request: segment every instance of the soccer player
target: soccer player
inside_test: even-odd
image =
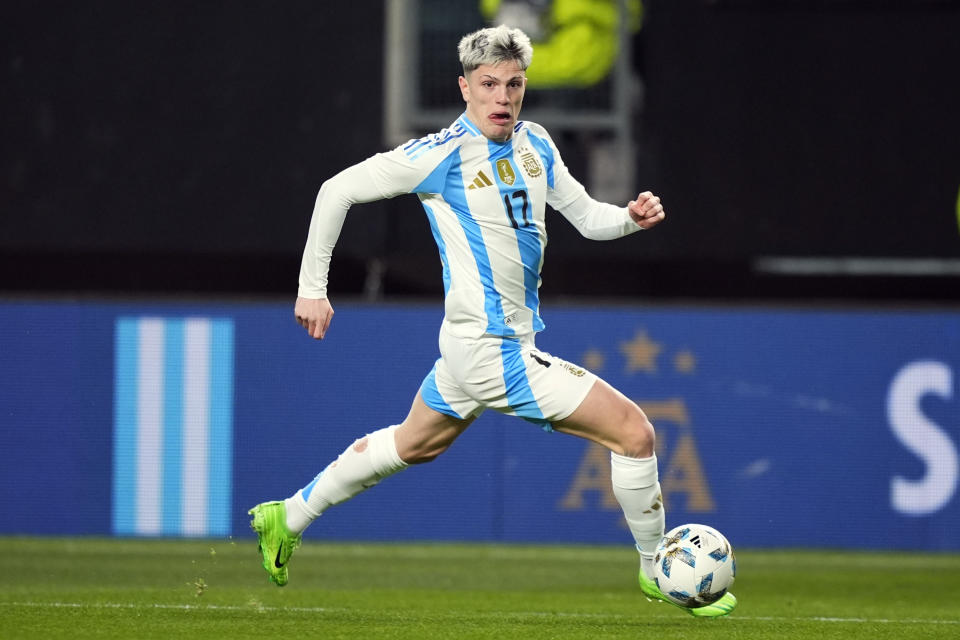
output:
[[[653,426],[638,406],[593,373],[536,348],[534,337],[544,326],[539,314],[538,287],[546,237],[545,204],[549,204],[590,240],[615,239],[659,224],[666,216],[659,198],[645,191],[623,208],[595,201],[569,173],[545,128],[518,119],[533,51],[525,33],[499,25],[465,35],[458,46],[463,72],[458,84],[467,109],[450,127],[349,167],[322,184],[312,217],[300,272],[295,317],[314,339],[324,339],[335,313],[327,296],[327,273],[332,252],[350,205],[414,192],[420,198],[439,250],[445,295],[445,314],[439,337],[440,357],[425,377],[405,419],[399,424],[377,429],[353,442],[309,483],[286,500],[262,503],[250,509],[266,572],[277,586],[288,582],[288,564],[305,528],[330,507],[345,501],[410,465],[428,462],[441,455],[486,408],[518,416],[552,431],[575,435],[603,445],[611,451],[612,485],[641,556],[640,585],[647,597],[667,602],[653,580],[653,554],[665,530]],[[697,616],[713,617],[729,613],[737,603],[731,593],[710,606],[686,610]]]

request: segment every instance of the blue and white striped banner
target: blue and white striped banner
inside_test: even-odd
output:
[[[231,528],[232,478],[234,326],[231,319],[196,318],[121,317],[116,320],[115,345],[115,394],[113,462],[113,532],[120,535],[173,536],[229,535]]]

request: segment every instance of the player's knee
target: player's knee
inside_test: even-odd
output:
[[[433,461],[449,448],[449,444],[424,443],[408,449],[400,453],[402,460],[410,465],[427,463]]]
[[[656,437],[654,427],[647,417],[640,408],[635,406],[630,410],[621,444],[624,451],[623,455],[630,457],[639,458],[649,457],[654,454]]]

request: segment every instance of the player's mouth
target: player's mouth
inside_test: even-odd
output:
[[[489,120],[498,125],[506,125],[510,123],[512,119],[511,115],[507,112],[503,111],[504,112],[495,112],[488,116]]]

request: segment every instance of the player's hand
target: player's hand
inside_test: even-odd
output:
[[[298,297],[295,306],[295,316],[298,323],[307,330],[310,336],[319,340],[323,339],[334,315],[334,310],[327,299],[314,299]]]
[[[644,229],[649,229],[658,224],[665,218],[665,212],[659,197],[648,191],[639,194],[637,199],[628,203],[628,212],[634,222]]]

